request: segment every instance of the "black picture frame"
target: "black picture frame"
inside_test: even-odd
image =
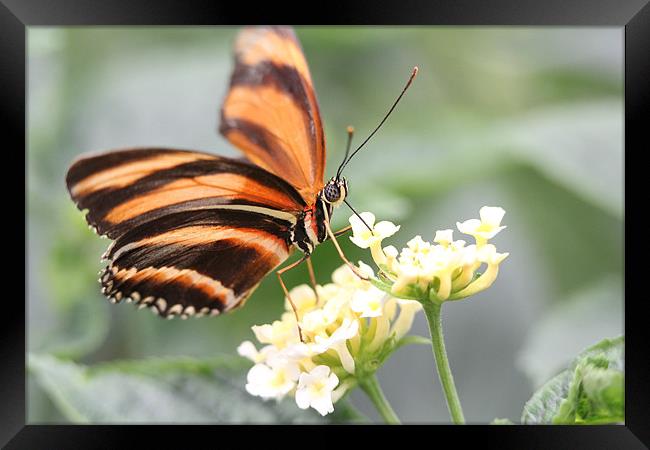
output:
[[[4,220],[10,241],[26,235],[27,207],[26,201],[27,180],[26,157],[16,149],[26,149],[26,31],[29,26],[114,25],[217,25],[251,23],[337,24],[579,26],[609,26],[625,28],[625,235],[643,239],[648,234],[633,227],[645,219],[632,220],[634,206],[645,203],[632,200],[635,193],[641,196],[644,192],[632,187],[634,170],[644,170],[643,163],[633,163],[649,145],[643,138],[650,111],[650,7],[647,0],[504,0],[392,1],[363,6],[355,4],[322,6],[319,2],[282,11],[275,2],[253,7],[236,2],[173,0],[103,0],[0,0],[0,125],[5,143],[3,157],[16,157],[16,165],[25,164],[25,228],[16,220]],[[632,263],[632,249],[625,238],[625,267],[626,403],[625,426],[499,426],[374,427],[364,438],[380,437],[389,432],[411,433],[417,430],[436,440],[452,440],[454,446],[469,439],[479,439],[483,447],[538,449],[635,449],[650,446],[650,374],[647,351],[649,345],[645,295],[633,295],[633,288],[643,282],[641,265]],[[43,426],[26,424],[25,324],[27,296],[25,279],[25,306],[5,291],[0,346],[0,443],[8,448],[115,448],[135,446],[137,438],[144,438],[151,448],[158,442],[170,446],[176,441],[184,444],[204,442],[211,447],[218,446],[225,428],[208,426],[113,426],[79,425]],[[270,443],[281,426],[264,432],[240,434],[248,446],[254,438]],[[336,433],[358,434],[355,427],[336,427]],[[18,177],[18,171],[7,164],[3,169]],[[12,199],[21,197],[5,188]],[[17,215],[5,212],[6,219]],[[9,264],[16,270],[13,256]],[[296,446],[303,438],[295,437]],[[13,282],[11,274],[4,278]]]

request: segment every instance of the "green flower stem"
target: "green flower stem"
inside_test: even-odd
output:
[[[382,391],[375,375],[373,374],[358,383],[371,400],[384,420],[388,424],[400,424],[400,421],[385,397]]]
[[[437,368],[438,375],[444,391],[451,418],[455,424],[464,424],[465,420],[450,368],[445,348],[441,319],[441,304],[430,301],[424,301],[423,305],[430,331],[432,344],[432,348]]]

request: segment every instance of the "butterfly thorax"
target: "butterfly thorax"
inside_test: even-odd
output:
[[[343,178],[340,179],[332,178],[318,194],[313,204],[309,205],[303,210],[291,232],[290,237],[292,244],[308,255],[312,253],[315,247],[326,240],[327,236],[326,223],[332,216],[333,209],[341,204],[345,199],[347,192],[347,181]]]

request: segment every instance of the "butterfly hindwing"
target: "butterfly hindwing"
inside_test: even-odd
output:
[[[127,298],[150,307],[163,316],[215,314],[241,305],[265,275],[284,261],[290,254],[290,231],[298,214],[305,206],[299,194],[286,181],[251,164],[206,153],[166,149],[133,149],[113,152],[79,158],[70,168],[67,178],[68,188],[73,199],[81,209],[88,209],[87,220],[99,232],[115,240],[103,256],[111,262],[100,278],[105,294],[117,301]]]
[[[117,239],[105,256],[112,261],[101,277],[104,293],[113,299],[131,298],[137,302],[151,306],[162,316],[174,315],[215,314],[241,306],[263,277],[289,257],[290,248],[287,242],[289,230],[288,224],[256,213],[241,211],[220,211],[219,215],[211,211],[193,211],[172,214],[135,228]]]
[[[222,106],[220,132],[236,146],[241,149],[252,162],[286,180],[299,191],[305,201],[312,202],[323,185],[323,177],[325,165],[325,142],[319,109],[309,70],[298,40],[290,27],[256,27],[245,29],[239,33],[235,45],[235,67],[231,77],[230,88]]]

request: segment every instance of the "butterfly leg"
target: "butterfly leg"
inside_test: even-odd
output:
[[[299,337],[301,342],[305,342],[303,338],[301,329],[299,324],[300,318],[299,318],[297,309],[295,305],[292,300],[288,290],[282,278],[282,274],[296,267],[306,260],[310,261],[309,260],[309,255],[305,254],[301,259],[277,271],[276,274],[278,277],[279,282],[284,292],[286,297],[290,304],[293,310],[296,319]]]
[[[307,265],[311,284],[316,297],[317,304],[320,304],[320,300],[318,295],[316,279],[314,270],[312,262],[310,257],[308,257],[307,260]]]
[[[358,268],[346,258],[336,239],[336,237],[330,226],[330,220],[329,215],[326,208],[324,208],[325,219],[324,223],[327,233],[329,237],[332,241],[338,253],[341,258],[360,279],[367,281],[369,278],[360,272]]]
[[[344,234],[350,230],[351,230],[352,226],[350,225],[349,225],[344,228],[335,232],[334,231],[334,236],[338,237],[339,236]]]

